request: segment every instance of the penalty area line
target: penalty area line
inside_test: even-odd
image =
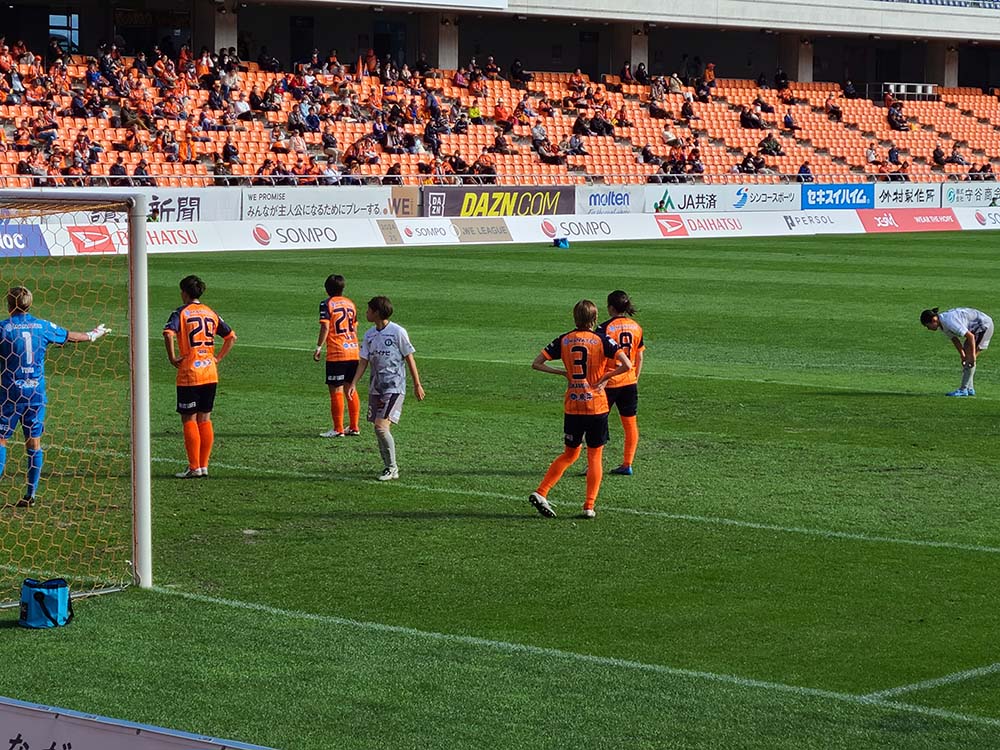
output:
[[[466,635],[443,633],[402,626],[285,609],[262,604],[186,592],[165,586],[155,586],[151,588],[156,593],[205,604],[255,612],[278,618],[305,621],[331,626],[486,649],[496,652],[561,660],[616,670],[639,672],[724,684],[743,689],[783,693],[805,698],[816,698],[982,726],[1000,727],[1000,719],[960,713],[919,705],[887,700],[881,698],[786,684],[732,675],[673,667],[613,657],[600,656]]]
[[[989,554],[1000,554],[1000,547],[941,541],[912,539],[852,532],[762,523],[722,517],[704,516],[611,506],[601,506],[600,511],[605,512],[707,525],[723,526],[786,534],[792,534],[831,539],[839,539],[868,543],[946,549]],[[268,469],[215,462],[214,466],[223,470],[265,474],[296,479],[317,479],[361,485],[384,486],[376,480],[284,470]],[[488,498],[527,503],[527,493],[523,496],[480,490],[436,487],[418,484],[409,484],[404,481],[394,484],[399,488],[414,491],[460,496]],[[177,465],[186,464],[186,460],[157,457],[152,457],[152,462]],[[573,507],[570,503],[553,503],[558,508]]]
[[[992,664],[977,668],[956,672],[946,675],[885,690],[873,692],[865,695],[864,697],[878,700],[882,700],[905,694],[933,689],[999,673],[1000,671],[1000,661]]]

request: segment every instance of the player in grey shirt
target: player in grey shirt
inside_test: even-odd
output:
[[[940,330],[953,344],[959,353],[963,367],[960,387],[946,395],[954,397],[966,397],[975,395],[974,378],[977,360],[981,353],[988,348],[994,329],[993,320],[983,312],[973,308],[956,308],[940,313],[937,307],[921,311],[921,323],[930,330]]]
[[[358,383],[365,372],[370,367],[368,406],[368,421],[373,423],[385,469],[377,479],[384,481],[398,479],[399,475],[396,460],[394,439],[391,433],[391,424],[399,422],[406,389],[406,368],[410,371],[418,401],[422,401],[425,396],[414,357],[415,350],[405,329],[389,320],[393,313],[392,302],[386,297],[380,296],[370,299],[366,312],[367,321],[376,324],[366,332],[361,342],[359,365],[347,392],[349,398],[356,392]]]

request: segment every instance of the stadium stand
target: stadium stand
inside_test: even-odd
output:
[[[380,69],[373,55],[346,65],[333,57],[292,72],[262,69],[261,64],[182,49],[176,61],[156,52],[149,59],[122,57],[113,49],[101,49],[97,57],[69,56],[47,66],[20,43],[0,49],[0,67],[6,104],[0,105],[0,183],[4,186],[109,184],[113,185],[198,186],[242,184],[427,184],[457,181],[552,184],[599,182],[773,182],[793,180],[805,163],[817,180],[849,182],[886,179],[946,180],[965,176],[973,165],[990,163],[1000,152],[1000,100],[977,89],[939,88],[934,100],[896,102],[899,114],[892,125],[885,102],[845,97],[838,83],[789,83],[787,91],[760,87],[756,81],[719,78],[710,90],[655,78],[649,86],[608,74],[597,82],[578,72],[539,72],[510,81],[488,69],[432,70]],[[868,158],[872,142],[881,153],[894,144],[901,158],[894,164]],[[797,123],[794,131],[783,126],[785,112]],[[934,161],[937,146],[948,156]]]

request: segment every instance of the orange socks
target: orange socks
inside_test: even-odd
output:
[[[355,431],[359,431],[360,405],[360,399],[356,390],[351,397],[347,400],[350,425],[350,430]]]
[[[626,417],[622,416],[621,420],[624,430],[624,455],[623,466],[631,466],[633,462],[639,439],[639,433],[636,416]]]
[[[193,420],[183,422],[183,432],[185,447],[188,459],[189,468],[194,469],[201,468],[200,457],[201,459],[201,435],[198,423]]]
[[[601,447],[587,449],[587,456],[588,468],[586,480],[586,496],[584,509],[589,510],[593,509],[599,491],[603,476],[602,458],[603,456],[603,446]]]
[[[214,429],[211,421],[206,421],[198,423],[200,435],[200,461],[199,468],[207,469],[209,464],[210,455],[213,447],[214,439]]]
[[[556,458],[552,463],[537,490],[537,492],[543,496],[547,496],[549,492],[558,482],[564,473],[578,458],[581,452],[581,446],[574,448],[566,447],[563,454]]]
[[[331,409],[331,413],[333,421],[334,430],[337,432],[344,432],[344,421],[343,417],[344,409],[344,395],[342,390],[338,390],[330,393]]]

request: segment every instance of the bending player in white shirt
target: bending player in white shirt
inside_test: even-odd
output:
[[[952,397],[969,397],[975,395],[974,378],[977,360],[981,353],[987,349],[993,334],[994,326],[992,319],[983,312],[973,308],[955,308],[941,313],[937,308],[923,310],[920,319],[922,325],[932,331],[939,330],[949,338],[959,353],[962,364],[962,378],[959,388],[946,394]]]

